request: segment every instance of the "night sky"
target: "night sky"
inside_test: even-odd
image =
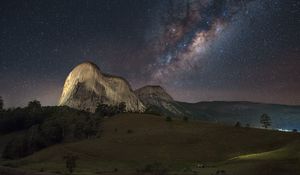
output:
[[[26,105],[28,101],[35,99],[40,100],[43,105],[56,105],[58,101],[66,77],[73,67],[84,61],[88,60],[97,64],[103,72],[118,75],[127,79],[134,89],[149,84],[158,84],[164,87],[177,100],[191,102],[221,100],[236,100],[300,105],[300,2],[295,0],[119,0],[7,0],[1,0],[0,5],[0,94],[3,98],[6,107]]]

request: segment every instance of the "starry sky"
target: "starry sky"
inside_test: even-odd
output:
[[[35,99],[40,100],[43,105],[56,105],[63,87],[64,81],[73,67],[84,61],[91,61],[97,64],[103,72],[124,77],[130,82],[133,89],[149,84],[157,84],[163,86],[176,100],[191,102],[220,100],[233,101],[249,101],[284,104],[300,105],[300,2],[296,0],[71,0],[1,0],[0,5],[0,94],[3,98],[6,107],[23,106],[29,101]]]

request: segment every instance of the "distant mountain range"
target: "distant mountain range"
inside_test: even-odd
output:
[[[232,124],[238,121],[245,125],[246,124],[250,124],[251,126],[258,127],[260,126],[259,122],[260,116],[264,113],[268,114],[272,120],[272,127],[280,129],[290,129],[288,130],[296,129],[300,130],[300,106],[293,106],[274,104],[270,104],[247,102],[236,102],[216,101],[211,102],[204,102],[194,103],[176,102],[184,107],[193,118],[198,119]]]
[[[84,62],[73,69],[67,78],[64,87],[62,95],[60,99],[59,105],[66,105],[78,109],[94,112],[98,103],[102,103],[112,105],[116,105],[122,102],[125,102],[127,111],[138,112],[145,112],[157,113],[161,115],[175,117],[181,117],[186,116],[193,119],[231,124],[233,124],[239,121],[244,125],[248,124],[253,127],[259,127],[260,116],[264,113],[268,114],[272,120],[272,128],[293,129],[300,129],[300,106],[290,106],[286,105],[270,104],[247,102],[233,102],[219,101],[207,102],[189,103],[176,101],[167,93],[165,89],[159,86],[149,85],[133,91],[129,83],[124,78],[103,73],[100,70],[94,63],[88,62]]]

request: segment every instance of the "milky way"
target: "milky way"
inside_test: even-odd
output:
[[[182,1],[169,1],[169,3],[163,4],[163,9],[166,13],[164,14],[160,25],[163,25],[163,31],[159,37],[157,44],[160,50],[160,55],[155,63],[150,65],[150,70],[153,70],[152,77],[153,81],[165,81],[169,78],[189,71],[198,67],[199,61],[205,56],[203,56],[212,44],[216,41],[218,36],[221,35],[227,24],[231,22],[233,16],[240,11],[245,9],[250,1],[216,1],[212,0],[202,1]]]
[[[84,61],[88,60],[97,64],[103,72],[124,77],[131,83],[133,89],[149,84],[158,84],[162,86],[177,100],[192,102],[218,100],[236,100],[291,104],[300,104],[300,65],[299,40],[300,36],[299,11],[300,2],[296,0],[100,0],[62,0],[58,1],[46,0],[41,1],[27,0],[1,0],[0,8],[0,94],[3,98],[7,107],[14,106],[25,106],[29,100],[37,99],[41,101],[43,105],[53,105],[57,104],[65,79],[72,68]]]

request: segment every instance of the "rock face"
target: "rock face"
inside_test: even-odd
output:
[[[184,115],[184,109],[175,101],[173,99],[165,90],[165,89],[160,86],[152,86],[148,85],[136,90],[135,89],[135,93],[138,97],[148,109],[150,108],[164,115],[173,116],[180,116]]]
[[[147,85],[149,86],[145,86],[139,89],[135,90],[135,93],[146,106],[151,105],[159,105],[161,101],[161,100],[168,101],[174,101],[172,97],[160,86],[156,85]]]
[[[143,104],[136,96],[132,90],[128,82],[124,79],[120,77],[109,75],[102,73],[98,67],[94,64],[90,62],[84,62],[73,69],[69,74],[65,82],[62,94],[59,103],[60,107],[64,105],[78,109],[94,112],[98,103],[102,103],[112,105],[116,105],[122,102],[126,102],[126,111],[142,112],[145,110],[145,106]]]

